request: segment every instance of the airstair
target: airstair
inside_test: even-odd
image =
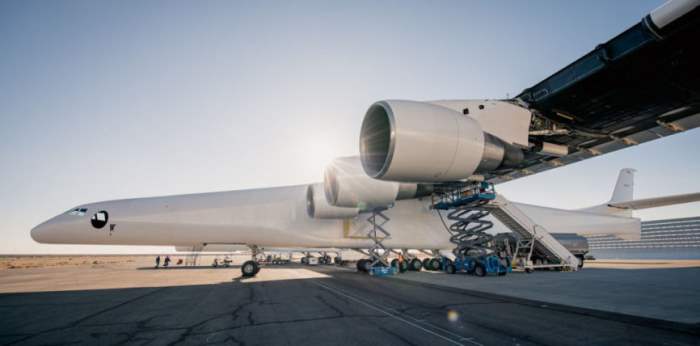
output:
[[[517,266],[527,270],[550,267],[561,267],[576,271],[579,266],[579,259],[570,252],[558,241],[542,226],[537,224],[521,210],[502,196],[498,195],[494,199],[481,207],[491,211],[492,215],[518,236],[518,241],[516,245],[516,249],[513,255]],[[532,256],[534,252],[542,254],[547,258],[549,263],[533,263]]]

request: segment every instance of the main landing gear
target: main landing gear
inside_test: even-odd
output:
[[[257,261],[257,256],[261,253],[258,247],[254,245],[250,246],[252,259],[243,263],[241,267],[242,277],[252,277],[256,275],[260,270],[260,266]]]

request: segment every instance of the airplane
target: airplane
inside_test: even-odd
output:
[[[259,247],[367,249],[373,265],[384,260],[388,249],[450,249],[459,246],[445,221],[451,210],[436,210],[436,202],[456,197],[482,196],[478,188],[520,178],[689,130],[700,126],[700,44],[700,0],[670,0],[644,17],[641,21],[549,77],[509,100],[448,100],[424,102],[388,99],[371,104],[363,119],[359,141],[360,156],[338,158],[325,169],[323,183],[234,191],[116,200],[79,205],[31,229],[33,240],[45,243],[191,246],[198,244],[236,244],[252,247],[254,255]],[[492,201],[507,221],[517,219],[520,227],[541,238],[550,232],[584,234],[613,234],[631,238],[640,233],[640,220],[631,216],[631,210],[699,200],[700,193],[639,200],[632,199],[632,170],[623,168],[610,202],[580,210],[562,210],[512,202],[499,195]],[[254,276],[260,270],[253,260],[242,265],[243,276]],[[485,206],[481,200],[470,200],[472,210]],[[549,242],[549,249],[558,252],[558,244]],[[465,205],[449,204],[454,212]],[[579,264],[577,258],[568,263]]]

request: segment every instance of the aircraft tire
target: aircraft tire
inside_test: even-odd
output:
[[[455,274],[456,272],[456,266],[455,268],[454,264],[451,264],[447,265],[446,269],[445,269],[448,274]]]
[[[399,272],[403,273],[407,271],[408,269],[408,263],[405,261],[401,261],[399,265]]]
[[[422,264],[420,260],[416,258],[415,258],[411,260],[410,265],[410,270],[415,271],[421,271],[423,265]]]
[[[308,258],[306,257],[302,257],[301,260],[301,264],[307,264],[308,262]]]
[[[249,261],[244,262],[242,266],[241,267],[242,276],[245,277],[252,277],[256,275],[259,271],[260,269],[256,261],[249,260]]]
[[[439,270],[441,265],[440,260],[436,258],[432,258],[429,262],[429,266],[428,269],[431,270],[435,271]]]
[[[575,256],[577,257],[579,261],[578,268],[579,269],[583,268],[584,264],[584,256],[582,255],[577,255],[579,256]]]
[[[423,268],[426,270],[432,270],[430,264],[430,263],[432,259],[430,258],[424,258],[422,262]]]
[[[391,266],[397,268],[398,268],[398,259],[393,259],[390,263]]]
[[[340,256],[336,256],[334,259],[334,263],[338,265],[342,264],[342,258]]]

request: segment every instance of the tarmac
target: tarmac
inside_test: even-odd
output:
[[[595,286],[605,281],[601,269],[590,269],[575,273],[538,272],[531,274],[513,274],[506,277],[478,278],[427,272],[403,274],[393,278],[370,277],[345,267],[288,265],[265,266],[256,278],[241,279],[239,267],[215,269],[210,267],[155,269],[142,263],[84,268],[75,267],[16,269],[0,273],[0,307],[0,344],[141,344],[166,345],[189,344],[234,344],[257,345],[284,344],[325,345],[329,344],[358,345],[622,345],[658,344],[700,345],[700,334],[697,323],[678,322],[559,304],[544,304],[538,300],[493,293],[491,288],[503,284],[525,287],[544,281],[569,280],[563,287],[579,282],[571,289],[585,291],[589,287],[579,285],[593,278]],[[616,274],[609,277],[609,286],[616,280],[629,280]],[[626,286],[617,291],[622,298],[631,292]],[[684,279],[677,286],[691,285],[686,275],[678,275]],[[695,295],[677,299],[694,304]],[[657,281],[669,274],[649,276]],[[696,284],[693,289],[683,290],[698,295]]]
[[[556,304],[588,309],[688,324],[700,324],[700,267],[686,268],[623,269],[601,268],[589,268],[576,272],[538,271],[532,274],[516,273],[502,277],[494,277],[478,278],[461,274],[447,275],[441,272],[407,272],[394,278],[435,285],[442,287],[450,287],[469,291],[539,302],[545,304]]]

